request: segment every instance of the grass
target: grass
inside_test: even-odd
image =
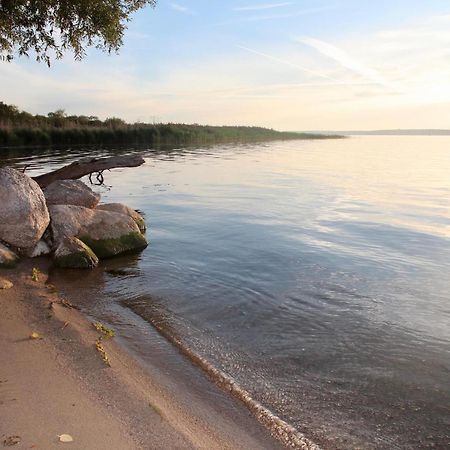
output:
[[[316,139],[329,139],[337,136],[289,132],[281,132],[269,129],[257,127],[237,127],[225,126],[221,127],[180,124],[171,124],[149,125],[131,125],[116,129],[100,127],[88,128],[26,128],[22,127],[12,128],[0,128],[0,147],[41,146],[54,145],[58,146],[65,145],[108,145],[143,144],[151,146],[166,145],[211,144],[233,142],[249,142],[271,140]]]
[[[296,139],[327,139],[341,137],[315,134],[292,132],[281,132],[271,129],[253,126],[216,126],[176,123],[159,123],[155,124],[139,123],[130,124],[118,118],[109,118],[102,121],[94,116],[69,116],[62,110],[50,113],[46,116],[40,115],[33,115],[24,111],[20,111],[17,107],[0,102],[0,147],[92,145],[147,145],[151,146],[170,145],[207,144],[239,142],[250,142],[271,140]]]
[[[96,322],[92,324],[96,330],[101,334],[97,339],[95,343],[95,347],[98,353],[99,352],[102,359],[105,364],[109,367],[111,367],[111,363],[108,355],[103,345],[103,339],[109,339],[115,337],[115,331],[107,327],[99,322]]]
[[[98,331],[108,338],[112,338],[115,337],[115,331],[112,329],[107,327],[99,322],[96,322],[92,324],[96,329]]]

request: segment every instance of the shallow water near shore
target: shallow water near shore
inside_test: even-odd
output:
[[[138,331],[147,325],[140,317],[181,342],[183,346],[233,378],[253,398],[325,448],[408,449],[450,447],[450,137],[355,137],[343,140],[278,142],[177,149],[128,149],[144,154],[147,164],[139,168],[115,170],[105,174],[107,186],[97,187],[105,202],[123,202],[145,213],[151,245],[142,254],[117,258],[88,273],[54,272],[53,282],[77,298],[84,310],[117,328],[124,341],[139,356],[158,343]],[[0,151],[0,159],[21,167],[28,165],[27,173],[41,173],[92,153],[106,156],[115,150],[79,148],[70,152],[66,150],[38,151]]]

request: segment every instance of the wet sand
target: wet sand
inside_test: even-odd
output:
[[[247,409],[218,388],[203,374],[198,375],[209,394],[203,398],[200,392],[178,384],[167,374],[158,376],[127,352],[116,342],[120,337],[101,340],[112,366],[107,366],[94,346],[100,335],[88,318],[68,304],[64,305],[54,288],[46,283],[46,260],[35,260],[24,263],[15,271],[2,271],[0,275],[14,282],[14,288],[0,291],[0,444],[5,446],[10,438],[17,436],[14,448],[52,449],[67,446],[76,449],[236,449],[277,449],[284,448],[252,416]],[[32,266],[40,267],[39,281],[31,281]],[[66,444],[58,441],[61,434],[72,435],[74,442]],[[38,333],[39,339],[31,339],[31,333]]]

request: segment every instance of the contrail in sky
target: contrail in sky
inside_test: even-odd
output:
[[[387,88],[394,89],[395,87],[381,76],[378,72],[371,68],[364,65],[358,61],[341,49],[327,42],[317,39],[305,36],[294,40],[312,48],[321,54],[333,60],[345,68],[371,81],[375,84],[377,84]]]
[[[342,83],[342,81],[334,78],[322,73],[311,70],[296,64],[262,52],[257,51],[247,47],[241,45],[237,45],[237,47],[246,51],[260,56],[282,64],[287,65],[294,68],[310,74],[319,77],[339,83]]]

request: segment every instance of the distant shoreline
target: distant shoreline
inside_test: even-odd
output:
[[[343,131],[312,131],[309,133],[315,133],[324,135],[328,136],[338,134],[344,136],[358,135],[381,136],[450,136],[450,129],[387,129],[383,130],[365,130]]]
[[[110,117],[103,120],[91,115],[67,115],[63,109],[43,115],[34,115],[25,111],[21,111],[15,106],[0,102],[0,148],[50,146],[93,145],[174,145],[209,144],[297,139],[321,139],[340,138],[344,136],[326,135],[322,134],[282,131],[256,126],[219,126],[177,123],[128,123],[118,117]]]
[[[0,128],[0,149],[48,146],[99,145],[148,145],[152,146],[169,145],[221,144],[239,142],[260,142],[278,140],[295,140],[338,139],[345,136],[308,133],[283,132],[257,127],[208,126],[177,124],[170,124],[144,125],[131,125],[121,128],[94,127],[90,128],[59,128],[55,127],[45,128]]]

